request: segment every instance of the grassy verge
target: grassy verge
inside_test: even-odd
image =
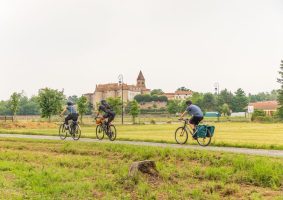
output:
[[[283,124],[279,124],[243,123],[215,123],[216,129],[215,135],[212,140],[212,145],[217,146],[226,146],[241,147],[252,148],[275,149],[283,150]],[[182,124],[164,124],[162,125],[117,125],[118,136],[117,137],[118,140],[130,140],[141,141],[175,143],[174,138],[174,133],[176,128]],[[4,128],[0,128],[0,133],[44,135],[58,135],[58,131],[56,125],[46,128],[42,127],[38,128],[20,127]],[[95,126],[84,126],[82,129],[82,137],[86,137],[95,138]],[[189,144],[195,144],[197,143],[189,138]]]
[[[0,196],[6,199],[278,199],[282,199],[283,171],[283,159],[270,158],[223,153],[195,151],[189,150],[167,149],[152,147],[139,147],[127,145],[101,144],[28,140],[0,139]],[[156,161],[160,176],[156,178],[140,174],[134,177],[128,177],[128,170],[131,162],[148,159]]]

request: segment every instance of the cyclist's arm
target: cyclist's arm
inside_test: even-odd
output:
[[[182,119],[187,113],[187,111],[185,111],[181,114],[180,118]]]
[[[67,109],[66,110],[66,106],[62,112],[61,112],[60,116],[63,116]]]

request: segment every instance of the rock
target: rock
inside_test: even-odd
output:
[[[132,164],[129,171],[129,176],[133,176],[137,174],[139,172],[146,174],[148,174],[152,176],[158,176],[158,171],[157,171],[155,162],[150,160],[146,160],[144,161],[140,161],[132,163]]]

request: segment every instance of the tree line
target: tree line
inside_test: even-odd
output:
[[[5,101],[0,101],[0,115],[13,115],[14,117],[17,115],[41,115],[41,117],[46,118],[50,120],[53,115],[58,115],[62,111],[64,106],[65,106],[67,101],[71,101],[77,104],[77,108],[82,120],[82,116],[86,114],[91,114],[93,109],[92,105],[85,96],[78,97],[74,95],[67,98],[64,94],[63,91],[59,91],[54,89],[48,88],[44,88],[39,90],[38,94],[29,98],[22,92],[19,93],[15,92],[10,96],[9,100]]]

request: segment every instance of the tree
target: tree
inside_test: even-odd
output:
[[[9,108],[8,103],[10,102],[6,101],[0,101],[0,115],[11,115],[12,113]]]
[[[278,91],[278,96],[277,100],[279,104],[278,113],[279,118],[283,119],[283,60],[281,60],[279,75],[280,75],[280,78],[277,79],[278,83],[281,84],[281,87]]]
[[[240,87],[235,93],[235,97],[234,95],[232,102],[232,107],[231,107],[234,113],[235,112],[243,112],[245,111],[247,106],[248,106],[249,100],[248,102],[248,98],[245,93]]]
[[[81,97],[77,99],[77,104],[78,110],[80,117],[81,124],[83,122],[82,119],[83,119],[83,115],[86,114],[87,110],[88,112],[88,101],[86,97],[82,95]]]
[[[113,98],[111,97],[107,99],[108,104],[110,105],[113,110],[117,115],[120,114],[121,114],[122,110],[122,102],[121,98],[117,97],[119,98]]]
[[[151,92],[152,97],[154,95],[155,95],[159,96],[164,94],[165,93],[161,90],[163,89],[153,89]]]
[[[22,96],[22,93],[19,93],[15,92],[10,96],[9,103],[10,104],[8,104],[11,111],[14,117],[15,117],[19,108],[20,100]]]
[[[218,97],[218,106],[222,106],[224,104],[228,104],[229,108],[232,104],[233,96],[232,92],[230,92],[226,89],[225,89],[221,91]]]
[[[178,87],[177,91],[191,91],[191,90],[183,86],[179,88]]]
[[[91,115],[93,112],[94,108],[93,103],[89,102],[88,103],[88,108],[86,114],[87,115]]]
[[[34,96],[30,98],[26,97],[27,96],[22,96],[20,100],[19,111],[18,113],[22,115],[39,115],[40,113],[40,109],[37,98],[38,97]]]
[[[68,101],[70,101],[74,103],[75,104],[77,104],[77,102],[79,98],[77,95],[73,95],[68,97]]]
[[[132,116],[133,122],[134,124],[135,122],[136,117],[140,114],[140,110],[138,102],[136,100],[132,100],[134,101],[131,101],[129,110],[129,114]]]
[[[39,89],[38,100],[41,111],[41,116],[44,118],[48,118],[50,123],[52,115],[56,115],[60,113],[62,110],[63,105],[64,103],[65,97],[63,93],[57,90],[51,89],[49,88]]]
[[[168,98],[165,96],[159,96],[159,97],[158,101],[163,102],[168,102]]]
[[[218,108],[215,107],[217,107],[217,103],[215,97],[212,93],[205,93],[203,97],[202,103],[203,105],[203,109],[206,111],[214,111]]]
[[[203,96],[205,96],[201,93],[195,92],[191,95],[193,96],[189,99],[191,100],[193,104],[200,106],[198,107],[203,107]]]
[[[225,114],[223,115],[226,116],[230,116],[231,112],[230,111],[229,105],[226,103],[222,105],[221,109],[221,113]]]
[[[174,114],[182,112],[182,102],[178,100],[171,100],[169,101],[168,102],[167,106],[167,110],[170,114]]]

